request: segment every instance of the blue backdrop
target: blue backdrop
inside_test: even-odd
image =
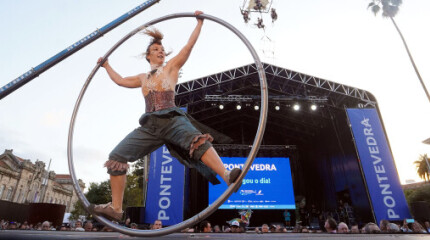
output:
[[[393,158],[380,120],[376,109],[347,109],[347,112],[353,133],[361,164],[363,170],[369,193],[377,223],[382,219],[393,220],[401,220],[411,217],[406,200],[403,193]]]
[[[146,204],[145,213],[145,223],[152,223],[158,219],[162,221],[163,225],[173,225],[183,221],[184,201],[184,192],[185,168],[179,161],[171,156],[168,150],[164,145],[151,154]]]
[[[243,180],[242,185],[238,192],[232,194],[228,200],[219,208],[222,209],[295,209],[295,204],[293,188],[289,158],[256,158],[247,174]],[[227,189],[227,185],[218,177],[222,184],[216,185],[209,184],[209,204],[211,204]],[[230,170],[235,167],[242,167],[247,158],[233,157],[221,157],[226,169]]]

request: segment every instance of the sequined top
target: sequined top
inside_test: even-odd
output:
[[[175,103],[174,98],[175,97],[174,86],[171,81],[167,77],[161,78],[158,77],[163,73],[165,67],[161,66],[148,73],[146,79],[142,81],[142,88],[148,93],[144,96],[146,105],[146,112],[152,112],[171,107],[175,107]]]
[[[164,68],[165,67],[161,66],[153,70],[146,75],[146,79],[142,80],[142,87],[147,91],[163,91],[174,90],[175,85],[172,80],[167,77],[161,78],[158,77],[164,72]]]
[[[174,96],[175,98],[175,92],[170,90],[171,91],[150,91],[145,97],[144,95],[146,106],[146,112],[152,112],[176,106],[175,103]]]

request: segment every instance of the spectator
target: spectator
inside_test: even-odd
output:
[[[401,232],[399,226],[397,224],[393,223],[388,223],[387,227],[387,231],[385,232],[390,233],[399,233]]]
[[[275,225],[271,225],[269,228],[269,232],[273,232],[271,233],[276,232],[276,226]]]
[[[412,225],[409,227],[412,231],[414,233],[427,233],[427,232],[422,226],[419,222],[415,221],[409,225]]]
[[[286,210],[283,212],[284,222],[285,220],[285,226],[290,226],[291,224],[291,215],[290,211]]]
[[[364,232],[363,233],[371,234],[380,233],[381,233],[381,231],[379,227],[378,228],[377,224],[371,222],[367,224],[366,224],[364,228]]]
[[[92,232],[98,232],[98,228],[97,227],[93,227],[92,230]]]
[[[92,231],[93,227],[93,226],[92,222],[88,221],[86,221],[84,225],[84,230],[88,232]]]
[[[16,222],[11,221],[8,226],[9,231],[10,230],[14,230],[18,229],[17,224]]]
[[[213,228],[213,230],[215,233],[219,233],[222,232],[220,226],[219,225],[215,225]]]
[[[230,228],[230,232],[232,233],[236,233],[240,232],[240,226],[239,222],[235,220],[235,221],[232,222]]]
[[[67,231],[67,229],[65,225],[62,225],[59,230],[62,231]]]
[[[389,221],[384,219],[385,220],[381,220],[379,226],[379,227],[382,233],[383,231],[383,233],[387,232],[387,226],[390,222]]]
[[[113,229],[107,226],[104,226],[101,231],[104,232],[113,232]]]
[[[337,225],[336,221],[333,218],[329,217],[326,221],[324,227],[326,229],[327,233],[336,233]]]
[[[45,220],[42,224],[41,230],[43,231],[47,231],[51,230],[50,226],[50,222],[46,221]]]
[[[130,225],[131,229],[138,229],[137,224],[135,223],[131,223]]]
[[[199,228],[200,226],[200,232],[204,233],[208,233],[212,232],[212,228],[210,222],[206,220],[205,220],[201,222]]]
[[[257,226],[255,229],[256,232],[259,233],[268,233],[269,231],[269,226],[267,224],[263,224],[261,227],[261,231]]]
[[[405,233],[411,233],[412,231],[409,227],[406,219],[404,219],[403,222],[403,224],[400,228],[401,231]]]
[[[28,223],[29,222],[25,221],[24,222],[20,227],[21,230],[28,230],[29,228]]]
[[[162,228],[162,224],[161,220],[157,220],[159,219],[155,220],[153,226],[152,224],[151,230],[155,230],[160,229]]]
[[[127,218],[124,224],[125,227],[130,228],[130,224],[131,222],[130,218]]]
[[[355,234],[359,234],[360,232],[358,225],[352,225],[351,228],[350,233]]]
[[[82,222],[79,220],[78,219],[75,223],[75,231],[85,231],[85,230],[82,225]]]
[[[349,233],[349,229],[346,223],[342,222],[340,222],[337,227],[337,233]]]
[[[301,233],[302,231],[302,227],[300,223],[301,222],[297,223],[294,227],[292,231],[294,233]]]
[[[430,222],[428,221],[426,221],[424,222],[425,228],[429,234],[430,232]]]

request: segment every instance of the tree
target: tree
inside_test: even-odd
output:
[[[69,220],[75,220],[79,219],[79,216],[84,215],[88,215],[88,214],[85,210],[81,202],[82,201],[76,201],[74,205],[73,211],[71,211],[71,213],[69,217]]]
[[[390,18],[397,31],[401,38],[410,60],[413,66],[419,80],[424,90],[429,101],[430,103],[430,95],[418,70],[418,69],[410,52],[408,46],[404,37],[397,24],[394,19],[399,10],[400,5],[402,4],[402,0],[371,0],[371,1],[368,6],[376,16],[381,9],[382,9],[382,16],[385,17]]]
[[[129,174],[131,175],[127,175],[127,184],[124,193],[123,207],[124,209],[128,207],[135,206],[142,206],[143,204],[143,189],[141,186],[140,181],[142,178],[133,174]]]
[[[143,179],[143,174],[139,175],[139,171],[134,170],[132,173],[127,175],[127,180],[126,187],[124,192],[123,205],[123,210],[130,206],[139,206],[143,205],[143,188],[141,182]],[[90,186],[85,196],[90,203],[97,204],[103,204],[111,201],[111,193],[110,182],[111,181],[107,180],[100,183],[90,183]],[[74,209],[71,213],[70,219],[74,220],[78,219],[80,215],[86,215],[88,219],[91,216],[85,210],[81,202],[77,201],[74,206]]]
[[[87,193],[86,192],[85,196],[90,203],[99,204],[103,204],[111,201],[111,196],[110,183],[109,181],[105,181],[98,184],[99,183],[90,183],[90,186]],[[71,213],[71,215],[68,219],[74,220],[78,219],[80,215],[86,215],[88,219],[90,216],[90,214],[86,212],[81,201],[77,201],[74,205],[74,209]]]
[[[416,161],[414,163],[417,169],[417,173],[419,177],[427,182],[429,179],[430,181],[429,166],[429,162],[427,161],[430,161],[427,156],[427,154],[423,154],[425,155],[420,155],[419,159]]]
[[[422,201],[428,202],[430,205],[430,186],[428,185],[426,186],[421,186],[417,188],[413,189],[405,189],[404,191],[405,197],[410,207],[413,204],[411,203]]]

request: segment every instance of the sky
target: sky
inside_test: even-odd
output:
[[[257,14],[251,14],[251,23],[245,24],[240,13],[243,0],[162,0],[156,4],[63,61],[0,101],[0,152],[12,148],[14,154],[24,159],[44,161],[56,174],[68,174],[67,143],[70,120],[76,100],[84,83],[95,66],[98,58],[103,55],[124,36],[144,23],[164,15],[199,10],[229,22],[247,37],[257,51],[262,61],[277,66],[372,92],[377,99],[400,178],[402,183],[409,179],[419,181],[414,164],[421,154],[430,154],[430,146],[421,142],[430,137],[430,105],[408,58],[399,36],[390,20],[372,14],[367,8],[368,0],[347,1],[343,0],[273,0],[273,7],[278,11],[278,20],[272,24],[269,15],[262,15],[266,25],[265,32],[255,26]],[[3,33],[0,42],[0,85],[4,86],[25,72],[38,65],[97,29],[105,25],[144,2],[137,0],[120,1],[106,0],[38,0],[0,0],[0,28]],[[73,152],[76,175],[86,183],[104,181],[109,177],[102,167],[109,153],[124,136],[138,126],[138,119],[146,107],[140,89],[127,89],[116,86],[102,68],[94,77],[86,93],[76,119],[73,143]],[[251,63],[253,59],[244,44],[232,33],[221,25],[207,20],[189,59],[184,67],[180,83]],[[428,27],[430,20],[430,1],[426,0],[405,1],[395,19],[403,33],[426,85],[430,90],[430,31]],[[149,71],[148,63],[138,55],[145,51],[149,39],[138,33],[115,51],[109,58],[111,64],[123,77]],[[186,42],[196,23],[194,18],[181,18],[160,23],[156,25],[165,35],[164,46],[175,55]]]

